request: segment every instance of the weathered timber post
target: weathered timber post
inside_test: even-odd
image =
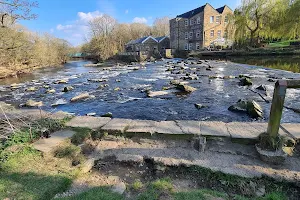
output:
[[[275,85],[273,97],[270,114],[269,119],[267,132],[271,138],[275,138],[274,139],[278,136],[280,123],[282,115],[284,104],[286,92],[288,85],[287,81],[285,80],[278,80]]]

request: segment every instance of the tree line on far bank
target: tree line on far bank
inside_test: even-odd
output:
[[[154,37],[165,36],[169,36],[169,17],[164,17],[155,19],[153,26],[149,26],[143,23],[118,23],[116,19],[111,16],[105,14],[90,21],[88,25],[90,33],[90,38],[88,42],[81,46],[81,51],[85,53],[89,53],[96,56],[97,60],[105,60],[111,57],[120,52],[124,51],[125,47],[125,44],[132,40],[151,35]]]
[[[265,43],[270,41],[287,40],[299,39],[300,35],[300,0],[243,0],[241,6],[234,10],[234,14],[231,18],[230,23],[228,27],[230,34],[233,38],[237,47],[242,47],[247,46],[258,47],[262,44],[259,43]]]
[[[28,20],[35,19],[37,15],[31,14],[31,9],[38,6],[36,2],[20,0],[0,0],[0,78],[28,71],[36,67],[55,66],[66,62],[69,54],[72,48],[70,44],[65,40],[59,39],[49,34],[38,34],[30,31],[16,22],[19,20]]]

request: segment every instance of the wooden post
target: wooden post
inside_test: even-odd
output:
[[[274,91],[271,109],[269,119],[267,132],[269,135],[271,137],[275,139],[278,136],[280,123],[282,115],[285,98],[287,86],[288,85],[286,80],[280,80],[276,82]]]

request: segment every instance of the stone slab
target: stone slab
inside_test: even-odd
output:
[[[73,127],[79,127],[83,128],[98,129],[102,127],[108,123],[111,119],[112,118],[104,117],[100,117],[82,116],[76,116],[78,117],[74,117],[73,119],[66,123],[66,126]]]
[[[223,137],[230,137],[230,135],[228,131],[225,123],[224,122],[210,121],[203,121],[205,122],[200,122],[200,134],[203,136]]]
[[[233,139],[250,139],[257,140],[260,134],[261,134],[267,131],[267,123],[256,123],[238,122],[232,122],[227,124],[227,127],[230,134]]]
[[[284,123],[286,124],[281,124],[280,131],[281,132],[287,133],[288,135],[292,135],[294,138],[299,139],[300,139],[300,124]]]
[[[102,127],[101,130],[106,131],[109,133],[124,133],[126,128],[129,128],[129,125],[134,121],[129,119],[124,119],[114,118]]]
[[[172,134],[176,135],[177,134],[181,134],[181,135],[185,133],[181,130],[181,129],[177,124],[175,121],[163,121],[159,122],[155,122],[155,133],[162,134]]]
[[[44,138],[39,140],[34,143],[33,142],[33,147],[36,149],[45,153],[48,153],[54,149],[65,140],[72,137],[75,133],[74,131],[68,130],[64,130],[62,131],[58,131],[53,133],[50,138]]]
[[[143,133],[150,134],[152,135],[155,131],[155,121],[147,120],[132,120],[131,124],[130,124],[128,129],[124,132],[127,133]]]
[[[176,124],[180,127],[184,134],[200,135],[200,122],[198,121],[187,121],[179,120],[175,122],[177,123]]]

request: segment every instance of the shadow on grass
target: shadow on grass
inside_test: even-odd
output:
[[[6,199],[4,198],[13,199],[22,199],[43,200],[52,199],[55,195],[55,194],[63,192],[69,188],[72,182],[72,180],[66,177],[57,175],[58,176],[49,176],[41,175],[34,173],[11,173],[3,171],[0,171],[0,199]]]

